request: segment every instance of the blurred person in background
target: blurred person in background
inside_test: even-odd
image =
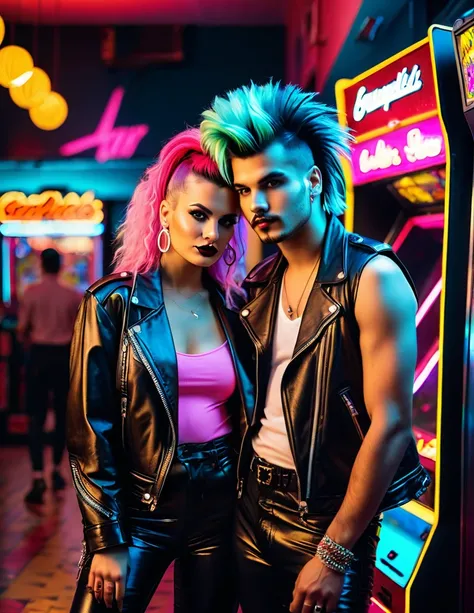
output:
[[[26,401],[29,418],[29,448],[33,471],[33,484],[24,501],[31,504],[43,504],[43,495],[47,488],[44,471],[44,427],[47,415],[50,392],[53,396],[53,407],[55,415],[55,428],[52,441],[53,453],[53,469],[51,477],[51,486],[54,491],[64,490],[66,483],[59,469],[65,447],[65,428],[67,397],[69,382],[69,352],[74,322],[81,298],[80,294],[60,282],[61,258],[57,250],[49,248],[41,252],[41,262],[42,276],[40,281],[28,287],[20,304],[18,328],[18,336],[19,340],[30,344],[26,367]]]

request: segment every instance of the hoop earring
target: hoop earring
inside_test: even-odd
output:
[[[231,266],[235,263],[237,254],[235,250],[232,246],[228,245],[227,245],[226,249],[225,249],[223,258],[226,265],[230,267]],[[230,260],[229,258],[230,255]]]
[[[159,233],[157,240],[157,244],[159,249],[161,253],[166,253],[170,248],[171,243],[169,230],[165,227],[162,227],[162,228]],[[162,243],[162,238],[163,234],[165,237],[166,244],[164,248],[161,243]]]

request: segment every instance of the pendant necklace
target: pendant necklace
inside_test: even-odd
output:
[[[196,310],[192,308],[184,307],[177,302],[173,297],[168,294],[168,296],[174,303],[178,308],[186,312],[191,314],[195,319],[199,319],[199,315],[197,311]],[[198,296],[202,295],[203,291],[200,291],[195,293],[191,296],[187,298],[185,297],[183,295],[179,290],[175,289],[178,293],[184,297],[184,301],[188,301],[192,299],[196,296]],[[169,290],[172,288],[163,288]]]
[[[317,258],[315,263],[308,278],[298,301],[295,312],[292,308],[289,302],[286,289],[286,275],[288,268],[285,271],[283,279],[283,288],[286,301],[288,305],[287,312],[291,320],[296,312],[296,316],[298,316],[298,311],[300,304],[305,292],[310,280],[311,279],[316,268],[320,260],[320,254]]]

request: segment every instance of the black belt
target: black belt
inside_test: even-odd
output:
[[[279,489],[287,491],[297,492],[298,490],[297,475],[295,470],[282,467],[272,464],[260,457],[254,454],[251,461],[250,469],[256,476],[257,482],[261,485],[270,487],[275,489]]]

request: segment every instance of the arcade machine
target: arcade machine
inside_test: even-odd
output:
[[[95,199],[93,192],[87,192],[81,196],[71,192],[63,197],[58,191],[45,191],[40,194],[27,196],[20,192],[9,192],[0,197],[0,232],[2,236],[2,299],[4,304],[17,303],[21,298],[27,286],[38,280],[40,273],[39,254],[46,248],[55,248],[63,257],[62,281],[82,292],[93,282],[102,275],[102,260],[103,206],[100,200]]]
[[[40,255],[45,248],[55,248],[62,256],[61,280],[81,293],[97,279],[101,277],[103,267],[102,240],[104,215],[102,202],[94,198],[93,192],[86,192],[80,196],[73,192],[63,195],[58,191],[50,190],[27,196],[21,192],[11,191],[0,196],[1,285],[1,302],[3,313],[0,329],[0,370],[8,371],[8,386],[0,390],[0,397],[6,398],[8,411],[0,412],[2,431],[10,441],[21,440],[26,433],[27,423],[24,411],[24,391],[22,371],[23,357],[15,335],[18,306],[27,286],[39,280],[41,272]]]
[[[470,249],[468,269],[468,286],[466,316],[466,343],[465,348],[463,433],[462,448],[463,459],[462,470],[461,526],[461,577],[460,581],[462,613],[469,613],[473,610],[474,596],[474,434],[474,323],[473,317],[474,309],[474,206],[471,211],[470,236]],[[474,138],[474,9],[468,14],[456,21],[453,27],[453,33],[462,103],[466,119]]]
[[[461,442],[463,431],[462,412],[464,325],[472,184],[472,142],[462,114],[451,29],[433,25],[427,38],[353,79],[339,81],[335,88],[341,120],[351,128],[355,137],[351,162],[344,165],[349,206],[344,221],[348,230],[390,243],[410,271],[418,291],[419,309],[416,317],[418,353],[414,385],[413,426],[421,461],[432,477],[432,485],[421,499],[384,513],[377,557],[372,613],[433,613],[458,610],[460,571]]]

